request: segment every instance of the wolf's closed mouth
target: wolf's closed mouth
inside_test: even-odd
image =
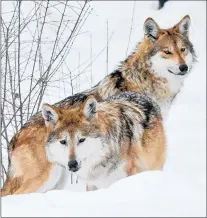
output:
[[[168,72],[173,73],[171,74],[178,75],[176,74],[170,70],[168,68]]]
[[[168,72],[173,73],[171,74],[182,76],[186,74],[188,72],[180,72],[177,74],[176,74],[168,69]]]

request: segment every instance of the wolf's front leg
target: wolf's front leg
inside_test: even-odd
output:
[[[22,183],[22,178],[20,177],[12,177],[9,175],[2,189],[1,190],[1,197],[9,195],[11,195],[15,192],[21,187]]]

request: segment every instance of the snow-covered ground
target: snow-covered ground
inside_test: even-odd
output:
[[[142,26],[145,19],[150,16],[154,18],[161,27],[170,27],[179,21],[184,15],[189,14],[192,19],[192,27],[190,33],[190,37],[194,45],[199,61],[195,66],[191,74],[187,79],[181,92],[175,101],[171,109],[167,122],[165,123],[168,140],[168,151],[166,164],[163,172],[156,171],[143,173],[118,181],[109,188],[91,192],[82,192],[84,189],[81,184],[71,186],[71,190],[55,190],[42,194],[31,194],[15,196],[9,196],[2,198],[2,216],[68,216],[155,216],[206,216],[206,2],[204,1],[175,1],[167,2],[165,6],[162,10],[158,11],[154,9],[156,2],[147,1],[143,2],[137,1],[135,11],[132,34],[128,52],[132,51],[135,45],[143,36]],[[133,6],[133,2],[97,2],[91,3],[96,15],[92,15],[85,28],[93,32],[93,45],[98,47],[105,39],[102,35],[101,28],[105,26],[105,21],[108,17],[111,31],[114,32],[113,39],[110,43],[110,54],[109,71],[114,70],[120,60],[123,60],[126,55],[126,49],[128,41]],[[100,57],[93,63],[94,81],[96,82],[103,78],[105,74],[105,59]],[[78,46],[77,42],[74,46]]]
[[[54,217],[61,216],[70,217],[80,216],[78,217],[105,216],[127,217],[132,216],[172,216],[205,216],[205,202],[204,198],[203,187],[198,185],[195,181],[189,181],[183,177],[175,176],[170,173],[164,173],[157,171],[153,172],[145,172],[138,175],[121,180],[114,184],[109,188],[91,192],[73,192],[66,190],[56,191],[56,190],[48,192],[44,194],[34,194],[24,195],[17,197],[7,197],[2,199],[2,216],[31,216],[35,217],[40,216]]]

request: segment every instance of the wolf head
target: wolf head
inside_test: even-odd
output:
[[[182,20],[170,29],[161,29],[155,21],[151,18],[149,18],[145,21],[144,26],[145,39],[150,41],[151,47],[152,48],[148,55],[148,59],[150,63],[151,70],[159,77],[168,78],[178,77],[181,78],[186,76],[190,71],[195,60],[195,53],[192,44],[189,40],[190,17],[187,14]]]
[[[59,164],[63,166],[73,172],[77,171],[81,168],[81,164],[88,159],[93,158],[94,154],[99,154],[102,148],[102,137],[105,131],[103,127],[103,123],[98,121],[97,115],[98,107],[98,103],[93,96],[89,96],[81,106],[70,110],[62,109],[52,106],[48,104],[44,104],[42,108],[42,115],[44,119],[47,128],[46,149],[46,154],[49,161],[55,163]]]

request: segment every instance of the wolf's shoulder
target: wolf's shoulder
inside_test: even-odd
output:
[[[156,102],[150,95],[146,94],[136,93],[138,92],[126,91],[128,92],[123,92],[116,94],[112,96],[107,99],[110,102],[117,101],[128,102],[133,104],[136,106],[137,106],[145,112],[150,113],[156,116],[160,116],[161,115],[161,111],[159,106]]]

